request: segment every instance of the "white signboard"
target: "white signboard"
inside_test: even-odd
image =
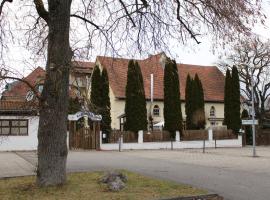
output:
[[[242,125],[252,125],[253,124],[253,120],[242,120]],[[254,120],[255,125],[258,125],[258,120]]]
[[[95,115],[94,113],[90,112],[78,112],[72,115],[68,115],[68,120],[71,121],[76,121],[85,116],[89,118],[93,121],[100,121],[102,120],[102,116],[100,115]]]

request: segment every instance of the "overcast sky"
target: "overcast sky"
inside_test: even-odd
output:
[[[209,37],[205,37],[200,39],[202,43],[198,45],[194,43],[191,45],[181,45],[178,47],[173,47],[172,53],[174,54],[177,61],[178,62],[190,64],[207,65],[215,65],[219,59],[219,55],[220,51],[214,51],[217,53],[213,53],[214,49],[212,46],[212,40],[207,38]],[[26,75],[29,73],[30,69],[33,69],[37,65],[42,65],[43,68],[45,64],[44,61],[37,63],[33,62],[30,58],[30,53],[23,48],[17,45],[12,46],[8,60],[8,64],[19,70],[21,74]],[[253,28],[253,32],[260,35],[265,38],[270,38],[270,8],[269,1],[265,1],[263,5],[264,12],[267,17],[265,25],[266,26],[258,25]],[[95,54],[92,55],[91,61],[95,61]],[[158,53],[160,52],[155,52]]]

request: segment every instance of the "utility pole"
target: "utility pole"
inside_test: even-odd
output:
[[[244,63],[241,63],[239,67],[243,69],[246,69],[249,74],[251,77],[250,76],[251,88],[251,103],[252,109],[251,107],[252,111],[251,110],[252,114],[252,130],[253,146],[253,157],[254,157],[258,156],[256,154],[256,138],[255,121],[255,114],[254,97],[254,86],[255,86],[253,77],[254,73],[254,72],[256,68],[250,67]]]
[[[149,118],[149,122],[150,122],[149,126],[149,130],[153,128],[153,116],[152,118],[153,114],[153,104],[154,88],[154,77],[152,72],[150,75],[150,103]]]
[[[252,128],[253,144],[253,157],[256,157],[256,140],[255,133],[256,135],[255,130],[255,114],[254,99],[254,85],[253,76],[253,72],[252,74],[251,81],[251,85],[252,101]]]

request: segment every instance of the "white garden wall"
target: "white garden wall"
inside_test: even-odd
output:
[[[181,141],[181,137],[177,134],[176,138],[180,138],[180,140],[179,141],[167,142],[143,142],[141,139],[141,135],[144,132],[140,132],[139,135],[138,143],[121,143],[121,150],[128,150],[149,149],[153,149],[151,150],[160,149],[171,149],[173,146],[173,149],[188,149],[203,148],[203,141]],[[216,142],[216,146],[219,147],[242,147],[242,136],[238,136],[238,139],[234,139],[218,140]],[[101,142],[100,147],[101,150],[119,150],[119,143],[107,144],[106,142],[105,144]],[[214,148],[215,146],[215,142],[213,138],[212,130],[209,130],[209,139],[205,141],[205,147],[208,148]]]
[[[37,148],[38,143],[37,136],[38,129],[39,117],[37,116],[0,116],[0,119],[28,119],[28,135],[24,136],[14,136],[8,135],[10,136],[4,136],[0,135],[0,151],[23,151],[36,150]]]

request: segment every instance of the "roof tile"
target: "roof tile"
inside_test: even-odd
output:
[[[193,77],[197,73],[202,82],[204,91],[204,95],[205,101],[224,102],[224,89],[225,79],[223,74],[217,67],[213,66],[205,66],[185,64],[177,64],[179,74],[180,86],[181,100],[184,100],[185,94],[185,90],[186,78],[189,73]],[[118,98],[125,98],[125,90],[127,79],[127,75],[128,65],[129,59],[106,57],[102,56],[98,56],[97,59],[103,67],[107,68],[109,79],[110,85],[113,91],[114,95]],[[150,74],[153,73],[154,75],[154,99],[159,100],[163,100],[163,83],[164,71],[162,65],[161,58],[162,60],[162,54],[157,54],[148,58],[144,60],[137,60],[141,68],[142,73],[144,82],[145,92],[146,98],[150,100]]]

